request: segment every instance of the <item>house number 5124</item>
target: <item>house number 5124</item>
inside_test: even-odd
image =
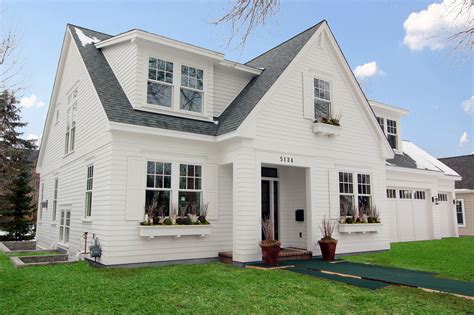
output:
[[[293,157],[284,156],[280,156],[280,162],[288,163],[292,163],[294,162]]]

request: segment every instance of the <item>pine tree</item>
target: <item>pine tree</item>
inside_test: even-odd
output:
[[[33,211],[34,207],[31,194],[33,190],[31,186],[31,176],[32,166],[29,158],[31,150],[35,148],[34,144],[30,141],[21,138],[22,134],[18,129],[27,125],[23,121],[22,123],[20,114],[21,112],[14,94],[10,91],[5,90],[0,95],[0,230],[8,232],[7,239],[24,239],[30,230],[32,225],[28,216]]]

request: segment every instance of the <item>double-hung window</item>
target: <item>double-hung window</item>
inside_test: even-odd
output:
[[[463,199],[460,199],[456,200],[456,213],[458,227],[459,226],[465,227],[465,222],[464,205],[464,201]]]
[[[69,210],[61,210],[60,218],[59,235],[59,241],[64,243],[68,243],[69,241],[70,230],[71,216],[71,211]]]
[[[150,57],[149,60],[148,72],[147,93],[147,103],[149,104],[162,106],[172,108],[173,90],[173,62],[166,61],[161,59]]]
[[[195,112],[202,113],[203,109],[203,70],[188,66],[182,64],[181,69],[181,77],[180,100],[180,109]]]
[[[90,218],[92,213],[92,198],[94,170],[94,165],[89,165],[87,168],[86,182],[85,201],[85,212],[84,214],[85,218]]]
[[[355,208],[354,203],[353,174],[345,172],[339,172],[339,182],[340,204],[340,211],[341,215],[349,215]]]
[[[358,188],[358,203],[359,215],[365,214],[368,215],[370,214],[371,204],[371,182],[370,175],[366,174],[357,174]]]
[[[390,145],[393,149],[397,149],[398,142],[397,129],[397,122],[393,120],[387,119],[387,138]]]
[[[147,168],[146,191],[146,209],[151,211],[153,216],[157,215],[168,216],[170,211],[171,196],[172,190],[171,191],[172,175],[172,165],[171,163],[155,161],[147,161]]]
[[[189,213],[196,212],[200,213],[201,209],[202,201],[202,167],[199,165],[184,164],[180,164],[180,178],[179,185],[178,204],[180,213]]]
[[[76,120],[77,101],[78,91],[76,87],[70,94],[67,99],[68,105],[67,113],[66,118],[66,123],[65,142],[64,153],[67,154],[74,151],[75,147],[76,124]]]
[[[384,124],[384,119],[383,117],[379,117],[377,116],[376,118],[383,132],[385,133]]]
[[[52,216],[52,217],[51,221],[54,222],[56,221],[57,203],[58,195],[58,178],[55,178],[54,185],[53,203]]]
[[[330,82],[315,78],[314,81],[314,109],[315,119],[320,118],[324,118],[329,119],[331,115],[331,99]]]

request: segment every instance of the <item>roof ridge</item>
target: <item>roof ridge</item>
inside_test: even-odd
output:
[[[469,153],[471,154],[468,154],[456,156],[443,157],[437,158],[440,159],[452,159],[457,158],[470,157],[474,157],[474,153]]]
[[[76,27],[86,30],[91,31],[96,33],[100,33],[100,34],[112,37],[116,36],[115,35],[111,35],[103,32],[98,31],[85,27],[77,25],[71,23],[67,23],[67,26]]]
[[[246,65],[258,58],[270,52],[288,42],[299,36],[304,33],[316,27],[317,27],[324,22],[328,23],[327,22],[324,18],[323,20],[299,33],[286,40],[264,52],[250,60],[244,63]]]

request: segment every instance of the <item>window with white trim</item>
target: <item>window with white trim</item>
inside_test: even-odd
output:
[[[203,84],[204,80],[203,75],[203,70],[188,66],[184,65],[181,65],[181,77],[180,100],[180,109],[189,111],[194,112],[202,113],[203,109]]]
[[[42,221],[43,211],[44,194],[44,183],[41,183],[41,192],[40,199],[39,210],[38,217],[39,221]]]
[[[412,191],[410,190],[399,190],[399,198],[402,199],[412,199]]]
[[[201,209],[202,201],[202,168],[200,165],[184,164],[180,164],[178,203],[180,213],[191,213],[196,212],[200,213]]]
[[[145,211],[150,211],[152,216],[169,216],[172,193],[172,165],[171,163],[156,161],[148,161],[147,164],[146,193],[146,204]]]
[[[86,182],[85,201],[85,208],[84,217],[86,218],[90,218],[92,213],[92,205],[93,185],[94,169],[94,165],[89,165],[87,168]]]
[[[398,143],[397,126],[397,122],[393,120],[388,119],[386,120],[387,124],[387,138],[390,145],[393,149],[397,149],[398,147]]]
[[[67,154],[74,151],[75,147],[76,123],[76,119],[77,101],[78,91],[76,87],[69,95],[67,98],[68,105],[66,117],[66,125],[65,140],[64,153]]]
[[[448,200],[447,194],[439,193],[438,196],[438,201],[447,202]]]
[[[383,132],[385,133],[384,124],[384,119],[383,117],[379,117],[377,116],[376,118]]]
[[[329,119],[331,116],[331,99],[330,82],[326,81],[320,79],[314,78],[314,109],[315,119],[320,118],[324,118]]]
[[[421,200],[422,200],[426,199],[426,195],[425,191],[415,191],[414,194],[414,199]]]
[[[359,215],[360,215],[364,214],[369,215],[371,207],[372,202],[371,199],[372,199],[371,192],[371,182],[370,175],[366,174],[357,174],[358,190],[358,203]]]
[[[388,189],[386,190],[387,198],[392,199],[396,199],[396,190],[394,189]]]
[[[173,62],[166,61],[158,58],[149,57],[148,73],[147,90],[147,103],[149,104],[162,106],[172,108],[173,90]]]
[[[71,211],[69,210],[63,210],[65,209],[61,210],[60,218],[59,233],[59,241],[63,243],[68,243],[69,241],[70,232],[71,216]]]
[[[52,213],[52,217],[51,221],[54,222],[56,221],[57,204],[58,194],[58,178],[55,178],[54,185],[53,203]]]
[[[343,172],[339,172],[339,177],[340,211],[340,215],[349,215],[355,208],[354,202],[353,175],[352,173]]]
[[[457,199],[456,202],[456,212],[457,222],[458,226],[460,226],[464,227],[465,225],[464,199]]]

